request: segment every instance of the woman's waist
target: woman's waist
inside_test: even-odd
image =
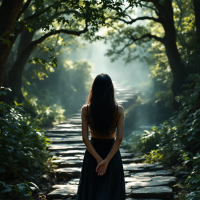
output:
[[[107,135],[106,135],[102,136],[104,135],[100,136],[102,135],[97,135],[93,133],[94,132],[90,130],[90,132],[91,138],[95,138],[104,140],[107,139],[105,140],[109,139],[107,140],[111,139],[115,139],[115,132],[110,133]]]
[[[103,143],[101,142],[108,143],[113,143],[115,141],[115,137],[110,138],[106,138],[92,137],[91,135],[91,140],[90,138],[91,142]]]

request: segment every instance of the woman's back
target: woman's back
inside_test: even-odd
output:
[[[111,127],[109,131],[109,136],[105,137],[104,135],[103,137],[95,135],[95,131],[92,125],[91,126],[92,119],[90,115],[90,105],[84,105],[82,108],[82,112],[83,110],[85,120],[87,120],[88,126],[90,129],[90,133],[92,138],[107,139],[115,138],[116,129],[117,127],[118,121],[120,117],[123,113],[123,108],[122,106],[117,104],[116,107],[116,117],[114,117],[113,122],[110,127]]]
[[[85,105],[84,107],[87,107],[87,111],[86,115],[89,128],[90,128],[91,137],[95,138],[104,139],[108,139],[115,138],[115,136],[117,125],[118,120],[121,113],[120,111],[119,113],[119,108],[121,112],[122,108],[122,106],[118,106],[118,105],[117,103],[116,108],[115,116],[114,116],[108,132],[109,134],[105,136],[104,134],[103,138],[101,135],[96,135],[95,132],[96,132],[92,124],[93,124],[92,121],[92,117],[90,115],[90,105]],[[86,108],[83,108],[85,109],[86,109]]]

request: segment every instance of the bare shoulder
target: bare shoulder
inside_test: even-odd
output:
[[[87,104],[86,104],[82,106],[81,110],[82,112],[86,112],[87,110]]]
[[[85,115],[86,117],[87,113],[87,105],[83,105],[81,109],[81,115]]]
[[[121,114],[124,115],[124,107],[122,105],[118,105],[118,112],[121,116]]]

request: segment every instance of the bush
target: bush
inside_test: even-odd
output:
[[[7,194],[16,196],[18,197],[13,199],[29,199],[24,197],[31,194],[29,185],[35,185],[26,181],[36,181],[43,173],[47,171],[47,160],[48,156],[47,152],[47,148],[51,141],[45,136],[43,131],[38,127],[37,121],[32,118],[27,114],[24,111],[23,105],[20,105],[15,102],[15,105],[9,105],[1,100],[0,105],[0,164],[1,162],[0,169],[0,188],[0,197]],[[19,183],[15,185],[7,185],[5,182]],[[5,94],[7,89],[3,89],[5,90],[0,92],[0,95]],[[21,183],[24,180],[26,180],[25,182]]]
[[[186,180],[184,186],[181,187],[186,190],[184,197],[186,199],[199,199],[200,195],[200,139],[199,135],[200,131],[200,108],[199,104],[200,90],[200,76],[195,74],[188,76],[188,81],[190,84],[185,85],[185,90],[181,96],[177,97],[177,100],[181,102],[181,106],[179,111],[175,112],[173,117],[172,117],[167,121],[162,124],[158,127],[153,127],[151,131],[146,131],[141,137],[139,141],[136,146],[142,151],[147,154],[145,156],[147,162],[152,163],[158,161],[160,161],[166,164],[176,165],[176,170],[185,170],[192,173]]]
[[[32,114],[40,127],[50,127],[54,125],[54,124],[58,124],[65,119],[65,116],[63,115],[65,111],[61,106],[55,104],[53,105],[47,106],[45,105],[45,101],[39,101],[35,98],[26,97],[26,108],[28,112]]]
[[[17,199],[22,200],[26,199],[27,200],[31,200],[32,198],[32,190],[39,190],[39,188],[35,184],[31,182],[27,182],[25,181],[22,183],[21,183],[14,185],[10,185],[0,181],[0,200],[11,199]]]

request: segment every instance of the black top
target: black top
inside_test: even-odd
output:
[[[87,113],[90,127],[90,131],[91,129],[94,133],[94,131],[93,127],[91,127],[89,115],[88,108],[88,104],[87,106]],[[110,129],[110,134],[112,134],[116,132],[116,127],[117,125],[113,127]],[[118,114],[118,104],[117,106],[117,116]]]

